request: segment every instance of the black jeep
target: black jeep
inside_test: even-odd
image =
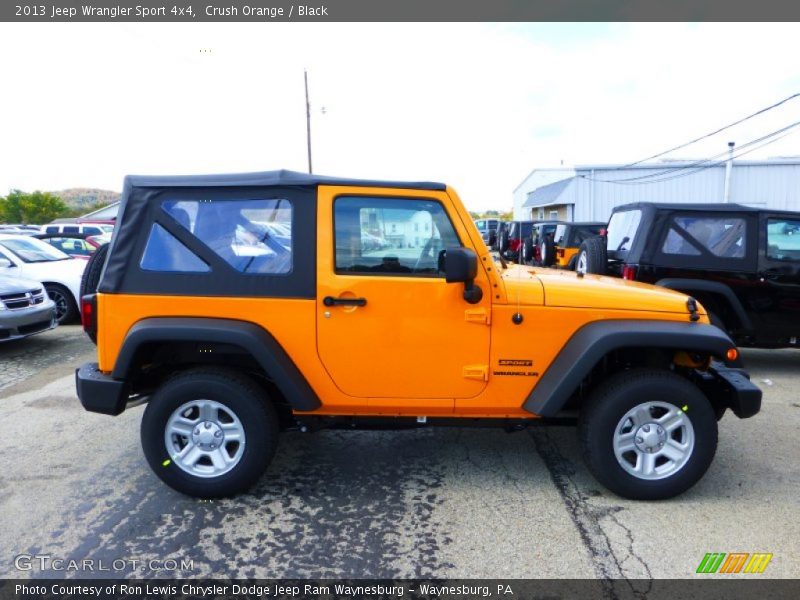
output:
[[[635,203],[614,208],[608,224],[606,236],[587,239],[582,244],[576,261],[579,272],[605,274],[658,285],[694,296],[708,310],[711,321],[724,330],[741,346],[773,348],[797,346],[800,338],[800,213],[759,209],[733,204],[681,204]]]

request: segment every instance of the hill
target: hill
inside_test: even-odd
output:
[[[105,205],[120,200],[120,193],[114,191],[91,188],[72,188],[64,190],[51,192],[54,195],[60,198],[72,209],[88,210],[97,205]]]

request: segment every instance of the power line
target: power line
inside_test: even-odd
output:
[[[627,178],[613,180],[593,178],[585,175],[581,175],[582,178],[592,181],[617,184],[647,182],[642,180],[661,178],[659,176],[672,174],[680,171],[694,168],[703,165],[728,154],[728,150],[707,158],[695,161],[688,164],[677,165],[672,167],[667,167],[655,172]],[[739,146],[736,151],[742,150],[753,145],[790,130],[800,125],[800,120],[787,126],[769,133],[761,137],[747,142]],[[617,168],[607,170],[610,171],[620,170]],[[739,154],[736,156],[741,156],[745,154]],[[720,162],[725,162],[726,159]]]
[[[670,175],[663,172],[666,176],[646,181],[634,181],[626,179],[620,180],[608,180],[585,178],[594,181],[627,185],[643,185],[653,183],[657,183],[687,176],[706,169],[716,167],[725,163],[728,159],[712,162],[708,162],[717,157],[712,158],[697,162],[694,166],[690,165],[675,169],[674,171],[687,171],[685,172],[674,172]],[[738,153],[730,158],[735,159],[748,154],[778,141],[791,134],[791,130],[800,125],[800,120],[788,126],[740,146]],[[760,143],[761,144],[742,152],[741,150]]]
[[[800,97],[800,93],[796,93],[776,103],[761,109],[756,112],[711,132],[680,145],[669,149],[659,153],[626,165],[617,168],[619,169],[625,169],[662,156],[675,151],[681,149],[708,138],[728,129],[767,112],[784,104],[795,98]]]

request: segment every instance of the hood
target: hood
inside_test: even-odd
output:
[[[42,288],[42,283],[29,279],[12,277],[0,275],[0,294],[5,294],[22,293]]]
[[[646,311],[655,312],[687,313],[687,296],[681,293],[652,285],[611,277],[588,274],[579,278],[575,272],[551,269],[536,269],[535,273],[543,285],[545,293],[545,304],[549,306]],[[705,310],[698,302],[698,313],[705,314]]]

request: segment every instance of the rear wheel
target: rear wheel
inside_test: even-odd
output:
[[[534,258],[533,243],[532,238],[528,237],[523,240],[523,259],[525,264],[530,264]]]
[[[260,388],[253,380],[234,371],[225,369],[192,369],[170,379],[157,390],[147,407],[141,423],[141,441],[146,459],[156,475],[172,488],[187,495],[204,498],[226,497],[245,491],[260,478],[274,455],[278,438],[278,418],[273,407]]]
[[[605,244],[603,238],[599,237],[587,238],[580,246],[576,261],[576,271],[581,273],[600,274],[605,274],[606,270],[607,256]]]
[[[507,229],[503,230],[498,238],[498,249],[500,253],[504,253],[508,250],[509,246],[509,234]]]
[[[80,291],[81,299],[84,295],[96,293],[98,287],[101,273],[108,253],[109,244],[104,244],[97,249],[91,256],[88,261],[81,279]]]
[[[81,279],[80,288],[80,293],[81,297],[78,301],[82,301],[83,296],[96,293],[98,288],[100,277],[108,252],[109,244],[104,244],[95,250],[95,251],[90,257],[85,268]],[[97,344],[96,331],[85,331],[93,343]]]
[[[545,235],[540,245],[540,261],[543,266],[548,267],[552,266],[555,261],[555,248],[553,240],[551,236]]]
[[[579,425],[580,442],[585,462],[598,481],[617,494],[626,498],[647,500],[666,499],[682,493],[694,485],[703,475],[711,464],[716,450],[718,433],[715,412],[707,399],[696,386],[672,372],[647,369],[637,369],[616,374],[599,386],[582,410]]]

